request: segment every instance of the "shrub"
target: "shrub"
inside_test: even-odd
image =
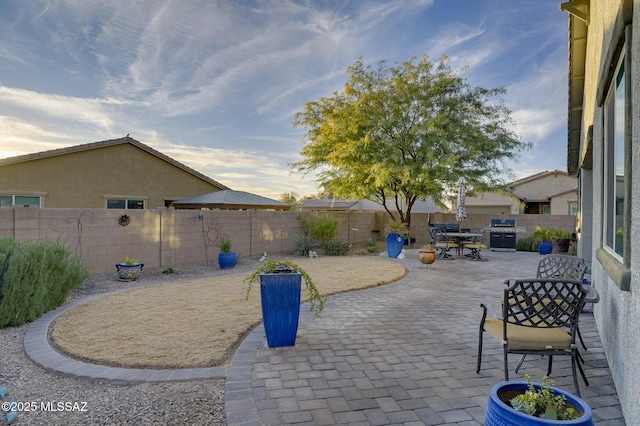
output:
[[[17,326],[34,320],[43,314],[63,304],[67,297],[69,291],[82,283],[89,275],[89,271],[80,263],[79,258],[71,256],[69,250],[57,242],[47,241],[27,241],[17,242],[11,238],[0,239],[0,327]]]
[[[324,251],[326,255],[333,256],[343,256],[348,254],[349,250],[349,245],[341,241],[337,240],[333,240],[324,244]]]
[[[305,230],[305,234],[311,237],[323,247],[326,243],[335,239],[339,223],[339,220],[333,217],[331,213],[320,214],[315,212],[307,217],[301,215],[297,218],[302,224]]]
[[[524,237],[518,238],[518,239],[516,243],[516,250],[519,251],[523,251],[528,252],[535,251],[535,247],[536,239],[532,236],[526,236],[528,237]]]
[[[294,254],[300,256],[306,256],[310,253],[308,252],[314,250],[318,247],[318,244],[314,238],[308,235],[302,235],[295,241],[294,246]]]
[[[366,250],[368,253],[377,253],[379,250],[376,242],[373,238],[369,238],[367,241],[367,245]]]

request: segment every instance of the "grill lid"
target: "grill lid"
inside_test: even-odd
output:
[[[516,219],[506,218],[495,218],[490,220],[490,226],[493,227],[516,227]]]

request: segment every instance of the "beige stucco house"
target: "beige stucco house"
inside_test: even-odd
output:
[[[640,280],[640,179],[633,176],[640,161],[640,30],[640,0],[573,0],[560,5],[569,15],[569,92],[568,129],[568,171],[578,176],[579,185],[578,222],[578,255],[590,262],[593,284],[599,293],[601,301],[594,305],[594,315],[626,421],[630,424],[637,424],[640,416]]]
[[[230,188],[128,136],[122,138],[86,144],[32,154],[0,159],[0,207],[10,207],[14,205],[54,208],[99,208],[150,209],[167,206],[170,202]]]
[[[541,214],[564,215],[575,214],[577,210],[577,178],[559,170],[541,172],[515,181],[508,185],[508,189],[512,192],[512,197],[494,193],[487,193],[474,197],[466,197],[466,206],[467,214]]]

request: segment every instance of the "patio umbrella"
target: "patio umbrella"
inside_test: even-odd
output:
[[[460,177],[458,181],[458,195],[457,202],[456,219],[458,222],[462,221],[466,219],[466,209],[465,205],[466,195],[466,180],[464,177]]]

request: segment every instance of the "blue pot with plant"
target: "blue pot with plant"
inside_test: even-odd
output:
[[[218,245],[220,252],[218,258],[219,267],[222,269],[233,268],[237,263],[237,257],[236,253],[231,251],[231,239],[227,236],[221,236]]]
[[[571,393],[553,386],[553,382],[546,377],[543,377],[542,383],[532,383],[526,374],[527,381],[507,381],[496,384],[491,390],[484,421],[485,426],[519,426],[542,425],[594,425],[591,408],[584,400]]]
[[[386,246],[389,259],[390,258],[397,258],[401,252],[403,248],[404,244],[404,235],[409,233],[406,224],[398,220],[392,220],[387,226]]]

